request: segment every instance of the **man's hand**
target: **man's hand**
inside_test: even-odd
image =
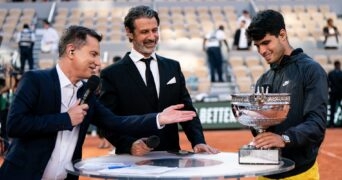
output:
[[[195,116],[196,118],[196,113],[193,111],[186,111],[178,110],[184,107],[184,104],[178,104],[169,107],[163,110],[163,112],[159,113],[159,117],[158,119],[159,123],[161,126],[163,125],[175,123],[187,121],[192,120]]]
[[[142,156],[148,153],[154,149],[148,147],[144,142],[147,138],[142,138],[137,140],[132,144],[131,150],[131,154],[135,156]]]
[[[80,101],[80,99],[78,99],[72,107],[68,110],[68,114],[69,114],[71,120],[72,126],[75,126],[83,122],[83,120],[87,113],[87,111],[89,107],[87,104],[83,104],[79,105]]]
[[[220,152],[219,150],[210,146],[206,144],[199,144],[195,145],[193,149],[195,153],[208,152],[206,153],[212,154],[216,154]]]
[[[274,147],[282,148],[285,147],[285,143],[282,139],[280,135],[269,132],[259,133],[255,138],[254,136],[254,145],[258,148],[262,148],[266,149]]]

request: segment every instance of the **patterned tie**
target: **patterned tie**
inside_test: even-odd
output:
[[[145,74],[147,87],[150,95],[152,99],[154,104],[157,104],[158,100],[157,91],[156,92],[156,87],[152,73],[150,67],[150,63],[153,58],[151,57],[147,59],[141,59],[141,61],[145,62],[146,66],[146,69]]]

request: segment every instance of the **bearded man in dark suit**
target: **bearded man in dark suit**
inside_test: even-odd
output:
[[[185,81],[179,62],[175,60],[170,59],[157,55],[155,51],[159,40],[159,25],[160,21],[157,12],[147,6],[137,6],[130,9],[124,21],[127,36],[133,47],[130,52],[126,53],[122,60],[106,68],[101,72],[102,86],[100,101],[114,112],[120,115],[125,115],[142,114],[156,112],[168,106],[181,103],[185,105],[184,109],[195,111],[189,94],[186,88]],[[109,132],[105,133],[105,137],[116,147],[116,154],[127,153],[135,155],[143,155],[153,150],[164,151],[176,151],[180,150],[178,130],[178,124],[167,125],[161,130],[150,131],[146,133],[132,133],[128,135],[113,134]],[[187,123],[181,123],[182,128],[191,144],[195,153],[199,152],[218,153],[218,150],[206,144],[199,118],[197,117]],[[149,147],[143,142],[146,138],[153,135],[160,137],[160,144],[154,148]],[[144,62],[149,58],[148,63]]]

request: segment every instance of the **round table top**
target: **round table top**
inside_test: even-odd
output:
[[[83,160],[78,160],[73,163],[66,166],[66,170],[70,173],[75,175],[102,178],[139,179],[168,179],[211,178],[232,178],[258,176],[264,176],[288,171],[294,168],[294,162],[282,157],[279,165],[244,165],[238,163],[238,153],[223,152],[216,154],[205,154],[177,155],[162,151],[152,152],[144,156],[120,155],[111,155],[85,159]]]

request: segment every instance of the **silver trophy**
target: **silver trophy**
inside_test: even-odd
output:
[[[287,116],[288,112],[290,108],[290,94],[286,93],[270,93],[262,91],[260,94],[259,90],[257,93],[247,93],[233,94],[231,104],[233,113],[238,122],[246,126],[254,128],[258,133],[263,133],[268,127],[279,124],[285,120]],[[276,148],[264,149],[257,148],[251,143],[246,145],[239,149],[239,164],[279,164],[280,160],[280,150]]]

